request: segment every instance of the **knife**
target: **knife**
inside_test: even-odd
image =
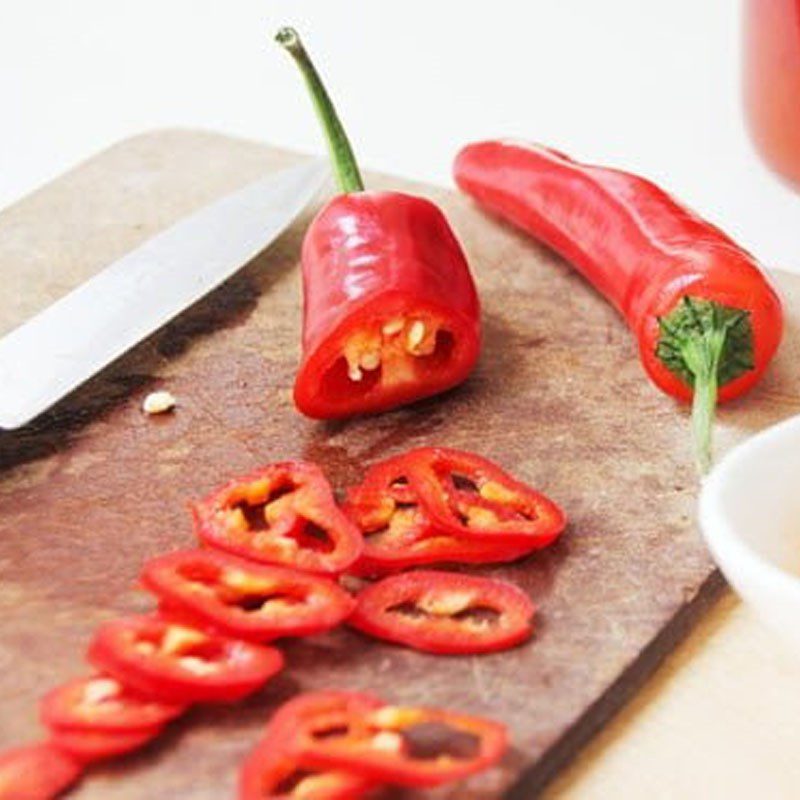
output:
[[[24,425],[197,300],[222,283],[278,237],[321,190],[329,173],[323,161],[313,161],[264,177],[186,217],[133,250],[5,336],[0,341],[0,428],[13,429]]]

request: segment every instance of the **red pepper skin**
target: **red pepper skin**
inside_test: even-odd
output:
[[[444,655],[486,653],[508,649],[528,639],[532,635],[535,607],[529,597],[516,586],[504,581],[453,573],[419,570],[386,578],[367,587],[359,594],[357,608],[347,623],[362,632],[419,650]]]
[[[192,506],[196,534],[206,545],[256,561],[281,564],[309,572],[335,574],[345,571],[360,555],[363,541],[359,531],[337,506],[329,483],[319,468],[307,462],[292,461],[271,464],[240,478],[235,479]]]
[[[294,390],[295,403],[301,412],[313,418],[326,419],[380,412],[440,393],[462,382],[472,371],[480,350],[480,311],[477,293],[464,253],[441,210],[427,199],[396,192],[365,191],[337,196],[319,212],[305,236],[302,253],[304,298],[303,355]],[[379,331],[382,323],[395,318],[412,318],[431,316],[448,336],[440,333],[441,343],[431,355],[423,357],[406,356],[401,367],[387,362],[357,382],[349,380],[342,351],[348,338],[371,326]]]
[[[394,706],[385,704],[373,696],[346,692],[322,692],[302,695],[289,702],[277,713],[286,744],[303,764],[322,769],[342,769],[354,772],[376,782],[412,787],[432,787],[466,778],[495,764],[502,756],[507,746],[506,730],[502,725],[490,720],[432,708]],[[444,752],[444,745],[420,754],[419,736],[431,728],[446,730],[469,740],[469,753]]]
[[[89,647],[88,658],[95,667],[115,677],[122,683],[143,695],[171,703],[214,702],[234,702],[255,691],[283,667],[283,658],[278,650],[206,632],[156,615],[124,618],[105,623],[99,627]]]
[[[350,571],[362,575],[379,575],[409,567],[438,563],[481,563],[513,561],[552,543],[564,530],[567,518],[558,506],[539,492],[514,479],[490,461],[474,454],[447,448],[419,448],[375,464],[368,470],[362,483],[348,490],[344,508],[366,536],[362,557]]]
[[[351,595],[330,579],[278,566],[257,564],[212,550],[190,550],[170,554],[148,561],[141,576],[141,584],[156,595],[170,612],[184,615],[195,624],[208,627],[226,636],[264,642],[287,636],[308,636],[326,631],[340,624],[353,610],[355,602]]]
[[[0,753],[0,800],[53,800],[79,779],[83,771],[83,764],[49,743],[41,743],[11,749]]]
[[[167,704],[143,697],[131,691],[116,679],[106,675],[93,675],[68,682],[48,692],[40,702],[40,719],[47,727],[64,731],[87,732],[129,733],[159,728],[182,713],[187,706]]]
[[[356,800],[373,788],[374,784],[359,774],[342,770],[313,770],[298,760],[291,750],[291,736],[297,711],[305,707],[305,698],[318,695],[301,695],[280,708],[269,722],[261,740],[243,763],[239,775],[239,800],[290,800],[294,798],[312,798],[316,800]]]
[[[51,731],[51,741],[55,747],[83,763],[90,763],[120,756],[137,750],[149,743],[161,733],[162,728],[155,727],[150,729],[122,732],[56,729]]]
[[[683,206],[649,180],[619,170],[580,164],[563,154],[541,146],[501,141],[486,141],[466,146],[455,159],[454,174],[457,185],[482,205],[536,237],[569,261],[618,309],[637,338],[642,363],[654,383],[667,394],[685,401],[693,397],[692,387],[667,368],[656,353],[660,335],[659,320],[674,310],[685,295],[749,312],[754,346],[754,367],[718,388],[720,402],[744,394],[760,379],[781,341],[783,321],[780,299],[756,260],[724,233]]]
[[[295,798],[305,800],[357,800],[373,788],[374,784],[361,776],[354,773],[341,770],[309,770],[299,763],[297,759],[288,752],[280,740],[265,738],[251,753],[242,765],[239,777],[238,800],[291,800]]]

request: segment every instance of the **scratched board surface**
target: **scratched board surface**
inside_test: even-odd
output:
[[[322,464],[338,488],[357,480],[366,465],[393,452],[430,443],[482,452],[549,494],[566,508],[572,523],[559,544],[519,564],[476,571],[513,580],[529,592],[540,608],[534,640],[508,653],[468,658],[433,657],[371,641],[347,629],[285,645],[288,669],[250,700],[236,707],[196,709],[144,752],[91,771],[70,796],[80,800],[152,797],[213,800],[232,795],[237,766],[256,740],[274,706],[302,688],[374,690],[393,702],[442,705],[497,718],[509,725],[513,747],[500,767],[463,785],[426,796],[464,800],[533,797],[548,779],[638,686],[722,585],[696,533],[693,518],[697,484],[689,455],[686,414],[644,379],[629,334],[612,310],[560,260],[451,192],[373,176],[371,186],[409,189],[429,196],[445,208],[469,254],[482,293],[485,337],[480,365],[466,384],[443,397],[379,417],[327,424],[305,420],[291,406],[291,388],[298,357],[299,315],[298,253],[306,218],[231,280],[26,429],[0,435],[0,748],[40,737],[35,700],[47,688],[86,671],[83,652],[93,628],[105,619],[150,608],[151,600],[134,585],[140,564],[150,556],[193,543],[186,504],[228,478],[271,460],[300,457]],[[165,130],[118,144],[0,214],[1,333],[13,326],[180,217],[255,178],[298,160],[296,155],[209,133]],[[777,366],[757,391],[720,414],[721,448],[800,409],[797,327],[792,320]],[[139,411],[145,393],[166,387],[179,399],[175,414],[149,419]],[[779,280],[791,309],[800,306],[800,281],[783,276]]]

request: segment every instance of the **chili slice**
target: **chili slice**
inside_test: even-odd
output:
[[[134,691],[170,703],[186,703],[205,701],[228,702],[239,700],[257,689],[283,667],[283,656],[276,649],[218,635],[166,619],[157,614],[114,620],[101,625],[89,647],[88,658],[93,665],[116,678]]]
[[[361,484],[348,490],[345,510],[362,530],[365,540],[362,557],[351,571],[364,575],[377,575],[409,567],[438,563],[480,563],[513,561],[553,542],[564,529],[567,520],[559,507],[540,493],[512,478],[491,462],[476,455],[446,448],[420,448],[375,464],[370,468]]]
[[[337,506],[330,486],[320,469],[311,463],[293,461],[272,464],[232,481],[192,507],[196,533],[206,545],[257,561],[288,565],[305,571],[321,573],[338,573],[347,569],[360,555],[363,542],[359,531]]]
[[[335,175],[341,193],[322,208],[305,234],[302,251],[303,297],[303,353],[294,388],[295,405],[305,415],[324,419],[379,412],[445,391],[466,379],[476,363],[480,347],[480,313],[478,296],[464,253],[443,212],[430,200],[399,192],[366,191],[353,152],[338,116],[296,31],[284,27],[276,38],[298,65],[309,88],[331,152]]]
[[[186,706],[168,704],[144,697],[132,691],[113,677],[106,675],[94,675],[71,681],[53,689],[45,695],[40,704],[40,718],[47,727],[54,729],[91,732],[128,733],[160,727],[181,714]]]
[[[122,732],[55,729],[51,731],[51,742],[60,750],[85,763],[102,760],[129,753],[142,747],[158,736],[162,729],[161,727]]]
[[[374,783],[356,773],[342,770],[316,770],[305,767],[288,751],[282,740],[268,736],[252,751],[243,764],[239,776],[239,800],[290,800],[294,798],[305,800],[357,800],[373,787]]]
[[[386,578],[365,588],[358,596],[357,606],[348,623],[362,632],[416,649],[439,654],[478,654],[507,649],[529,638],[532,633],[535,608],[528,596],[513,584],[494,579],[428,570],[410,572]]]
[[[254,641],[267,641],[284,636],[305,636],[323,632],[337,626],[352,612],[355,602],[351,595],[330,579],[278,566],[257,564],[207,549],[178,552],[150,560],[145,566],[141,579],[143,586],[156,594],[170,611],[184,613],[197,624],[206,625],[226,635]]]
[[[438,709],[387,705],[372,696],[340,692],[322,692],[303,695],[288,703],[279,713],[288,746],[304,765],[325,769],[343,769],[355,772],[377,782],[413,787],[431,787],[465,778],[495,764],[505,752],[507,742],[505,726],[490,720]]]
[[[0,753],[0,800],[52,800],[77,781],[83,770],[82,764],[50,743],[41,743],[14,748]]]

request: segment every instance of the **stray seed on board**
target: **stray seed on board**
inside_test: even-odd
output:
[[[149,415],[153,415],[165,413],[173,410],[176,405],[176,399],[171,393],[165,390],[159,390],[151,393],[146,396],[143,402],[142,408],[144,412]]]

